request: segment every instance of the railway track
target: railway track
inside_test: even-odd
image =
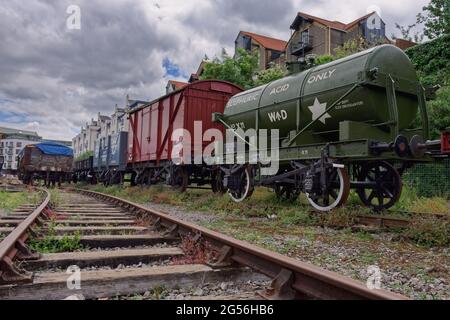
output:
[[[133,203],[107,195],[84,190],[73,190],[63,193],[61,204],[55,208],[49,209],[50,196],[47,191],[45,199],[38,209],[23,205],[10,215],[1,219],[2,232],[10,232],[0,244],[1,273],[0,299],[61,299],[76,294],[83,294],[87,299],[91,299],[141,294],[155,287],[162,286],[168,289],[183,287],[195,288],[207,283],[220,283],[225,281],[237,286],[252,279],[267,284],[267,288],[258,292],[244,292],[233,299],[292,299],[296,298],[319,299],[406,299],[406,297],[383,290],[370,290],[363,284],[354,280],[252,245],[190,223],[179,220],[164,213],[148,209]],[[27,242],[32,235],[34,243],[45,240],[50,232],[53,240],[61,240],[74,235],[82,249],[71,252],[36,254],[27,247]],[[197,245],[210,254],[208,261],[198,262],[189,254],[184,245],[186,241]],[[81,275],[81,281],[77,284],[77,275]]]

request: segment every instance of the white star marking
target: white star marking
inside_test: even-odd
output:
[[[326,111],[327,103],[320,103],[318,99],[316,98],[313,105],[308,107],[309,109],[312,113],[312,120],[314,121],[319,118],[319,116],[325,112]],[[318,120],[321,121],[324,125],[326,119],[332,117],[327,113],[326,113]]]

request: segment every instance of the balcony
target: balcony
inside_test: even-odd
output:
[[[292,43],[291,46],[291,54],[299,57],[304,55],[308,52],[313,49],[313,37],[308,35],[302,35],[300,41],[296,43]]]

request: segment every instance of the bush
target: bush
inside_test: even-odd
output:
[[[450,69],[450,35],[447,35],[426,43],[415,46],[407,49],[405,52],[409,57],[414,65],[417,71],[422,84],[426,86],[431,86],[438,85],[442,86],[449,85]]]
[[[421,215],[415,217],[412,221],[410,226],[404,231],[403,236],[417,243],[418,245],[430,247],[441,246],[448,246],[450,243],[450,224],[448,218],[439,218],[434,216],[428,215]]]

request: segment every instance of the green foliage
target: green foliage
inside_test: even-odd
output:
[[[320,65],[328,63],[333,61],[334,59],[334,57],[330,55],[320,55],[322,56],[317,56],[314,60],[314,64],[316,65]]]
[[[450,84],[450,35],[446,35],[435,40],[409,48],[404,52],[409,56],[417,71],[422,84],[428,86],[440,85],[442,86]]]
[[[74,160],[77,161],[81,161],[89,158],[93,156],[94,156],[94,155],[93,151],[88,151],[84,153],[83,153]]]
[[[41,239],[32,239],[30,242],[30,247],[35,251],[42,253],[50,253],[71,252],[85,249],[80,242],[80,235],[68,236],[64,236],[61,238],[57,238],[53,232]]]
[[[258,66],[259,56],[257,52],[248,53],[245,49],[238,49],[237,53],[235,58],[231,57],[224,51],[220,59],[216,58],[211,62],[205,63],[204,71],[201,77],[202,80],[211,79],[216,79],[228,81],[236,84],[246,89],[253,87],[253,75],[257,72]]]
[[[415,242],[419,245],[429,247],[442,246],[447,248],[450,243],[450,224],[448,218],[440,218],[432,216],[417,215],[412,221],[410,226],[403,232],[403,236]]]
[[[369,47],[365,39],[361,37],[357,39],[351,39],[346,42],[341,46],[334,49],[335,55],[335,59],[338,59],[343,58],[348,56],[365,50]]]
[[[450,128],[450,86],[446,86],[438,90],[436,97],[436,99],[428,102],[428,111],[430,132],[432,139],[439,139],[441,131]]]
[[[11,211],[20,206],[26,204],[37,204],[40,199],[39,193],[30,192],[32,193],[24,192],[19,192],[15,193],[7,192],[0,191],[0,209],[7,211]]]
[[[49,191],[51,195],[49,206],[52,208],[54,208],[58,207],[61,203],[61,196],[60,191],[56,189],[53,189]]]
[[[450,2],[447,0],[431,0],[429,4],[423,7],[424,13],[419,13],[417,16],[417,23],[424,23],[424,34],[431,39],[450,34]]]
[[[442,130],[450,127],[450,34],[431,41],[408,49],[407,48],[406,53],[410,58],[416,69],[420,80],[425,87],[439,86],[443,87],[437,91],[435,99],[427,103],[431,139],[438,139]],[[418,119],[416,125],[421,121]]]
[[[320,65],[331,62],[338,59],[344,58],[348,56],[365,50],[369,47],[367,43],[364,38],[361,37],[357,39],[352,39],[347,41],[341,46],[334,49],[334,56],[330,55],[325,55],[317,56],[314,60],[314,65]]]
[[[235,57],[234,58],[230,56],[224,51],[222,54],[221,58],[216,58],[211,62],[206,63],[203,74],[200,78],[203,80],[210,79],[216,79],[228,81],[236,84],[245,89],[249,89],[257,86],[262,85],[281,78],[285,76],[285,70],[278,66],[274,66],[266,70],[259,71],[259,54],[256,50],[250,53],[243,49],[239,48]]]
[[[264,70],[263,70],[257,73],[256,78],[254,82],[255,86],[258,86],[263,85],[282,78],[286,75],[286,70],[277,65],[276,65],[268,69]]]

